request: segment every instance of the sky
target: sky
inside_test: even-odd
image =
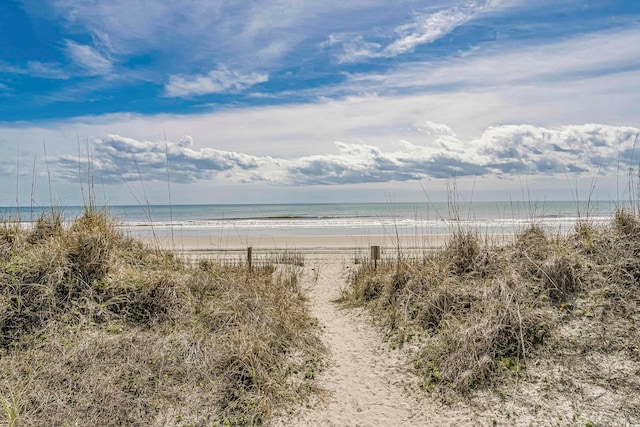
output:
[[[463,199],[490,200],[620,199],[630,197],[629,175],[635,175],[640,159],[640,0],[463,0],[328,0],[322,1],[284,0],[0,0],[0,205],[76,205],[92,197],[107,204],[372,202],[446,200],[454,186]]]

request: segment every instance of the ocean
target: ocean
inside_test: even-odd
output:
[[[258,236],[393,235],[397,234],[412,235],[447,234],[459,227],[470,228],[486,234],[503,234],[516,232],[534,221],[551,231],[568,231],[580,219],[600,223],[608,221],[621,203],[610,201],[593,201],[589,203],[569,201],[513,202],[497,201],[493,202],[451,203],[442,202],[396,203],[281,204],[112,206],[108,207],[109,212],[123,229],[135,237],[167,236],[171,235],[223,237],[228,236]],[[50,207],[32,207],[10,208],[0,208],[0,218],[13,220],[17,218],[28,226],[39,214],[50,211]],[[69,220],[81,214],[83,208],[75,206],[58,207],[62,211],[65,219]]]

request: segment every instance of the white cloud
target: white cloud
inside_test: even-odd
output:
[[[428,120],[416,126],[417,131],[423,132],[428,135],[432,135],[436,137],[457,137],[456,133],[448,126],[444,124],[440,123],[435,123]]]
[[[89,75],[104,75],[110,73],[112,70],[112,62],[95,49],[89,46],[76,43],[67,39],[66,44],[65,52],[67,56],[74,64],[82,69]]]
[[[633,165],[640,153],[634,153],[634,146],[640,139],[640,128],[624,126],[610,126],[594,124],[564,126],[554,129],[550,129],[527,125],[516,125],[498,126],[490,128],[479,138],[470,142],[478,155],[486,159],[485,163],[494,173],[542,173],[587,172],[594,173],[600,171],[607,172],[618,167],[618,160],[625,166]]]
[[[216,174],[223,173],[232,182],[268,182],[280,185],[337,185],[396,182],[471,176],[553,175],[570,173],[608,173],[622,166],[633,165],[640,155],[634,149],[640,135],[640,128],[593,124],[566,126],[550,129],[528,125],[513,125],[490,127],[480,137],[466,141],[459,138],[446,126],[427,122],[426,127],[439,131],[434,139],[420,144],[401,140],[394,149],[386,150],[368,144],[335,142],[338,152],[287,159],[251,155],[208,148],[197,149],[189,136],[178,142],[152,142],[112,135],[97,142],[94,147],[91,170],[105,182],[116,183],[125,180],[165,181],[167,158],[172,179],[179,183],[186,183],[212,179]],[[65,155],[58,158],[58,162],[65,172],[63,176],[73,182],[77,181],[78,164],[87,162],[75,156]]]
[[[389,91],[396,89],[437,88],[444,86],[458,85],[478,88],[485,87],[560,81],[564,80],[572,82],[601,74],[610,74],[640,67],[640,50],[637,43],[640,38],[640,30],[638,26],[626,29],[588,34],[563,41],[535,46],[503,45],[491,51],[479,51],[463,57],[428,63],[406,63],[384,74],[364,74],[352,76],[351,84],[364,88],[378,88]]]
[[[57,160],[63,171],[62,176],[73,182],[78,182],[77,171],[91,169],[104,183],[120,183],[124,180],[167,181],[167,167],[169,167],[171,179],[179,183],[186,183],[210,179],[213,173],[236,169],[256,169],[262,160],[256,157],[243,154],[223,151],[210,148],[193,149],[193,140],[188,135],[178,142],[152,141],[142,141],[116,135],[109,135],[105,138],[97,140],[93,146],[90,166],[86,157],[71,155],[58,156]]]
[[[32,77],[44,78],[51,79],[58,79],[65,80],[70,78],[69,73],[62,69],[61,65],[58,63],[45,63],[38,61],[29,61],[26,68],[25,73]]]
[[[52,62],[29,61],[24,65],[7,65],[0,62],[0,73],[16,74],[21,75],[27,75],[31,77],[50,79],[56,79],[65,80],[70,78],[70,73],[67,72],[60,63]]]
[[[347,23],[351,28],[369,25],[372,18],[361,19],[367,10],[389,4],[381,0],[354,0],[346,3],[340,0],[328,0],[320,2],[306,2],[286,0],[258,0],[242,3],[227,1],[193,0],[188,2],[172,0],[150,2],[145,0],[48,0],[52,3],[54,12],[68,23],[70,27],[91,35],[100,49],[116,56],[136,55],[152,51],[159,60],[164,60],[171,66],[174,73],[185,73],[195,69],[200,70],[218,62],[223,62],[234,69],[265,69],[275,66],[288,53],[307,40],[312,40],[316,43],[325,38],[327,33],[344,27]],[[42,13],[34,6],[27,6],[31,14]]]
[[[51,3],[55,12],[73,26],[77,26],[93,36],[101,45],[111,48],[115,53],[122,54],[133,53],[127,46],[132,46],[137,42],[148,40],[152,40],[157,33],[161,33],[167,29],[166,24],[180,19],[180,5],[170,1],[164,2],[151,2],[132,0],[114,0],[110,1],[90,0],[52,0]],[[33,8],[28,10],[34,15],[40,11]],[[28,2],[24,7],[29,7]]]
[[[548,129],[527,125],[498,126],[487,129],[480,137],[467,141],[458,138],[444,126],[434,126],[443,132],[433,142],[420,145],[401,140],[400,147],[392,151],[384,151],[371,145],[336,143],[340,153],[336,155],[323,155],[306,157],[290,161],[287,166],[287,179],[289,184],[343,184],[419,180],[430,178],[442,179],[451,177],[478,176],[541,175],[564,174],[568,172],[606,172],[616,168],[620,160],[624,166],[634,164],[634,145],[640,134],[640,129],[631,127],[617,127],[593,124]],[[640,158],[640,153],[635,153],[635,159]]]
[[[432,14],[418,14],[414,22],[395,28],[400,37],[385,48],[385,54],[389,56],[394,56],[411,51],[418,45],[432,42],[472,19],[478,12],[478,6],[474,6],[461,8],[455,7],[448,9],[442,10]]]
[[[384,49],[381,43],[370,41],[366,41],[362,35],[340,34],[331,34],[328,39],[319,45],[321,47],[333,46],[338,45],[343,49],[337,56],[339,62],[346,63],[358,62],[364,59],[379,57],[383,56],[381,52]]]
[[[171,76],[165,88],[165,96],[172,97],[185,97],[224,92],[231,91],[240,91],[257,84],[268,81],[268,75],[254,72],[250,74],[243,74],[236,71],[229,70],[225,67],[219,67],[206,75],[188,76]]]
[[[339,62],[357,62],[363,59],[372,58],[394,57],[412,51],[419,45],[430,43],[450,33],[458,27],[489,11],[499,9],[500,2],[482,1],[484,2],[468,2],[461,6],[457,5],[440,9],[434,12],[423,12],[415,13],[411,22],[396,26],[385,38],[392,40],[369,41],[361,34],[356,35],[344,34],[331,34],[327,40],[321,44],[322,47],[340,45],[343,50],[338,56]]]

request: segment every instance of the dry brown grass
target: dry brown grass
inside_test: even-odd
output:
[[[344,296],[346,301],[367,306],[386,329],[393,345],[411,344],[415,351],[414,365],[424,388],[448,400],[474,392],[489,389],[497,390],[515,383],[509,380],[516,378],[521,382],[530,381],[533,389],[553,377],[561,385],[573,381],[572,393],[549,398],[583,403],[585,408],[594,407],[593,398],[585,392],[596,384],[616,399],[606,405],[618,408],[618,416],[602,420],[640,420],[637,392],[640,361],[638,325],[640,321],[640,218],[623,210],[616,214],[609,225],[597,227],[585,222],[577,224],[574,231],[565,235],[551,234],[535,223],[522,231],[509,244],[495,245],[482,241],[476,233],[458,230],[443,248],[420,258],[401,257],[380,263],[376,270],[370,262],[362,264],[353,276]],[[622,379],[616,384],[608,384],[601,373],[607,369],[619,370]],[[593,359],[611,361],[612,354],[624,368],[593,364]],[[540,370],[541,365],[563,370],[561,378]],[[526,406],[541,397],[537,393]],[[581,418],[576,409],[574,422]]]
[[[90,208],[66,227],[58,215],[39,217],[33,230],[24,230],[9,221],[0,229],[0,386],[3,417],[8,425],[30,426],[47,425],[256,425],[269,420],[273,413],[305,398],[314,388],[313,382],[303,374],[321,367],[323,349],[302,293],[298,290],[296,266],[279,269],[269,263],[250,270],[244,265],[227,265],[207,260],[192,266],[167,252],[147,248],[119,232],[105,212]]]

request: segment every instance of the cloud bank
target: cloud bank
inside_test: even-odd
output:
[[[262,162],[262,158],[208,148],[193,150],[193,140],[188,136],[179,142],[149,141],[141,141],[116,135],[108,135],[106,138],[96,141],[89,159],[70,155],[59,156],[58,161],[63,170],[63,177],[73,182],[78,180],[78,169],[90,170],[106,183],[120,183],[124,180],[167,181],[167,166],[171,180],[180,183],[190,183],[211,178],[212,174],[232,170],[245,170],[258,168]]]
[[[168,165],[171,180],[180,183],[191,183],[210,179],[219,174],[234,182],[266,182],[282,185],[330,185],[393,182],[471,176],[490,176],[505,177],[529,174],[553,175],[571,173],[607,173],[624,171],[637,162],[636,145],[640,140],[640,128],[594,124],[564,126],[552,129],[527,125],[510,125],[491,127],[485,130],[481,136],[470,140],[462,140],[447,125],[425,122],[414,128],[425,139],[420,144],[400,140],[393,149],[385,150],[368,144],[336,142],[337,152],[287,159],[253,155],[210,148],[195,149],[192,138],[186,137],[179,142],[145,141],[113,135],[96,141],[92,149],[91,162],[77,156],[64,155],[57,158],[57,162],[62,169],[62,177],[76,183],[78,168],[89,169],[105,183],[115,183],[129,180],[166,181]]]

